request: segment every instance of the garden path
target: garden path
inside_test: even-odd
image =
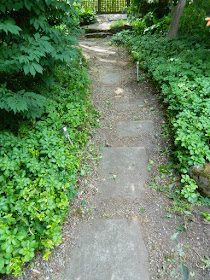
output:
[[[88,64],[88,72],[92,82],[90,87],[93,93],[91,97],[96,108],[101,113],[100,126],[93,134],[89,142],[89,150],[91,150],[91,143],[102,151],[102,158],[98,165],[92,162],[93,169],[88,177],[85,171],[78,182],[78,193],[75,200],[71,201],[69,216],[66,220],[62,230],[62,242],[51,254],[48,261],[42,260],[42,253],[38,252],[35,259],[28,265],[21,276],[8,276],[0,279],[15,280],[126,280],[189,279],[183,276],[183,267],[188,269],[191,273],[191,279],[202,280],[209,280],[209,274],[200,256],[205,256],[208,237],[208,223],[203,222],[199,211],[192,212],[193,207],[185,208],[171,206],[169,200],[164,192],[176,179],[173,173],[164,171],[168,164],[168,140],[162,138],[165,123],[156,89],[145,78],[144,73],[140,73],[140,82],[137,84],[135,64],[129,57],[126,51],[109,45],[109,39],[83,38],[79,42]],[[178,209],[187,210],[185,215],[177,215]],[[180,232],[176,230],[184,226],[185,230]],[[92,148],[92,156],[96,156]],[[180,266],[183,262],[186,266]]]
[[[131,29],[132,27],[126,22],[127,18],[127,14],[100,14],[102,15],[97,15],[96,20],[96,22],[89,25],[82,26],[82,27],[85,31],[87,39],[88,38],[104,38],[111,35],[116,33],[124,29]],[[124,21],[124,24],[121,23],[121,25],[117,27],[118,26],[113,26],[118,20]]]
[[[141,205],[146,180],[148,176],[147,172],[148,156],[147,150],[154,148],[154,125],[149,114],[142,113],[147,102],[139,89],[133,74],[134,70],[129,67],[129,60],[117,53],[115,48],[109,46],[106,41],[87,40],[79,42],[90,67],[89,72],[91,76],[95,104],[104,119],[103,124],[102,159],[100,163],[100,180],[97,185],[100,191],[96,196],[92,203],[97,209],[103,205],[103,213],[101,217],[90,222],[81,223],[76,232],[76,240],[74,248],[71,253],[71,260],[65,268],[64,279],[101,280],[138,280],[142,279],[149,280],[148,257],[142,233],[142,225],[138,217],[140,208],[136,208],[129,217],[122,206],[136,204]],[[121,213],[120,217],[116,215],[109,219],[110,213],[115,213],[116,209]]]
[[[83,26],[84,29],[88,29],[96,31],[94,32],[101,31],[108,31],[110,30],[110,26],[116,22],[116,21],[121,20],[126,20],[127,18],[127,14],[101,14],[96,16],[96,22],[89,25]]]
[[[164,138],[162,126],[165,122],[161,109],[161,105],[155,90],[145,77],[144,73],[140,73],[140,82],[137,84],[135,65],[125,50],[111,46],[108,39],[83,39],[79,42],[88,64],[88,72],[92,82],[90,87],[93,93],[91,97],[96,108],[101,113],[100,127],[94,131],[89,142],[90,157],[96,157],[95,148],[99,148],[102,154],[102,158],[99,163],[92,162],[92,170],[87,177],[88,167],[84,165],[83,173],[78,184],[78,193],[70,205],[71,211],[63,226],[62,233],[62,242],[50,256],[48,261],[43,261],[41,252],[37,253],[36,259],[30,263],[22,276],[4,278],[10,280],[133,280],[182,279],[187,267],[194,278],[188,279],[205,280],[209,279],[209,275],[204,268],[199,257],[205,255],[208,236],[208,224],[204,224],[199,211],[193,213],[191,208],[186,208],[191,215],[177,215],[164,192],[176,178],[173,173],[161,172],[161,165],[164,171],[168,163],[168,139]],[[186,230],[179,232],[176,228],[183,228],[183,224]],[[186,265],[181,267],[181,262]]]

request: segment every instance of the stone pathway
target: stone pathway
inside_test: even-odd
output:
[[[85,31],[86,33],[86,37],[91,38],[103,38],[110,35],[114,34],[124,29],[131,29],[132,27],[127,23],[126,22],[123,26],[112,28],[111,27],[116,21],[121,20],[126,21],[127,19],[127,14],[104,14],[100,15],[97,15],[96,22],[92,24],[83,26],[82,27]]]
[[[101,107],[105,106],[110,103],[110,114],[117,120],[115,128],[111,129],[111,133],[112,137],[110,137],[110,129],[104,131],[104,147],[102,153],[102,159],[100,163],[101,169],[100,173],[101,179],[99,184],[100,192],[96,197],[93,203],[97,207],[103,204],[105,208],[106,213],[109,213],[114,205],[118,205],[127,199],[131,204],[141,200],[142,192],[144,192],[145,181],[148,175],[147,170],[148,158],[146,148],[142,144],[146,141],[150,142],[151,135],[154,129],[153,122],[149,119],[136,121],[128,120],[122,116],[127,116],[126,112],[130,113],[131,111],[140,110],[145,104],[141,96],[133,94],[132,88],[125,89],[124,85],[128,84],[130,76],[125,77],[126,72],[124,71],[125,63],[116,60],[116,51],[103,41],[88,40],[79,42],[90,65],[89,73],[92,73],[92,88],[98,96]],[[80,225],[75,236],[77,236],[76,243],[71,255],[71,262],[66,266],[65,275],[67,279],[77,280],[149,280],[148,257],[141,230],[141,224],[136,213],[131,218],[97,219],[91,223],[84,223]],[[106,105],[103,104],[104,100],[100,99],[100,95],[101,89],[107,98]],[[106,143],[117,143],[116,139],[121,140],[120,145],[110,146]],[[123,139],[130,139],[129,145],[123,146]],[[131,142],[133,136],[136,140]]]
[[[110,26],[111,25],[115,22],[119,20],[126,20],[127,18],[127,14],[103,14],[101,15],[97,15],[96,20],[96,22],[92,24],[85,26],[85,28],[92,29],[94,29],[96,31],[101,31],[105,30],[105,31],[109,30]]]
[[[88,63],[88,72],[92,81],[91,86],[93,103],[101,115],[100,128],[93,133],[89,148],[90,151],[94,142],[102,151],[102,157],[98,170],[97,163],[92,162],[92,170],[89,175],[81,176],[78,182],[78,192],[74,200],[70,202],[70,213],[63,226],[62,233],[62,242],[49,257],[48,261],[43,260],[42,253],[38,252],[35,259],[29,263],[21,276],[6,276],[0,279],[13,280],[156,280],[172,280],[183,279],[183,273],[180,267],[181,262],[185,264],[192,276],[188,280],[210,280],[209,272],[202,262],[201,257],[209,256],[209,250],[207,246],[209,239],[209,223],[205,221],[200,214],[200,209],[192,212],[190,208],[186,208],[186,215],[177,214],[173,209],[165,189],[177,179],[171,171],[167,174],[160,172],[159,167],[168,167],[168,153],[170,146],[167,138],[163,138],[163,131],[162,127],[165,123],[157,93],[141,72],[141,83],[136,82],[135,64],[129,57],[126,51],[109,45],[108,39],[84,39],[79,42]],[[90,156],[96,157],[94,147]],[[185,227],[184,232],[176,229],[181,227]],[[206,213],[205,207],[202,211]]]

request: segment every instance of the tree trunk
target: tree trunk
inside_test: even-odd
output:
[[[179,0],[178,4],[175,11],[173,13],[171,22],[169,30],[167,34],[167,38],[172,38],[176,36],[177,36],[178,32],[178,28],[181,16],[186,3],[186,0]]]

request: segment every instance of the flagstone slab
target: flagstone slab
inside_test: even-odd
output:
[[[144,100],[131,98],[121,97],[122,98],[118,98],[117,102],[120,102],[115,106],[117,110],[134,110],[140,107],[144,107],[145,105]]]
[[[117,128],[116,128],[118,136],[123,137],[135,136],[139,136],[145,133],[149,133],[153,131],[154,130],[154,126],[152,122],[153,121],[121,121],[117,123]]]
[[[102,82],[105,84],[109,85],[113,85],[121,81],[121,75],[118,73],[109,73],[102,76]]]
[[[101,191],[100,197],[107,198],[116,198],[120,197],[127,198],[140,198],[147,176],[147,170],[146,168],[148,160],[145,148],[143,147],[108,147],[103,149],[102,153],[101,168],[101,175],[103,179],[99,187]]]
[[[149,280],[148,265],[147,259],[148,259],[147,253],[141,233],[141,229],[137,217],[135,217],[129,221],[120,219],[118,220],[97,220],[90,224],[84,223],[80,225],[77,232],[78,238],[75,246],[73,250],[70,265],[66,267],[65,274],[65,279],[74,280]]]
[[[108,86],[100,86],[102,87],[97,87],[96,89],[100,97],[101,94],[106,95],[107,95],[107,97],[112,95],[113,93],[113,88]]]

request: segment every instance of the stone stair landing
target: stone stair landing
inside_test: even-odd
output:
[[[110,27],[118,20],[125,20],[127,19],[127,15],[125,14],[108,14],[104,15],[98,15],[95,23],[88,25],[82,26],[82,29],[84,29],[86,33],[85,37],[86,36],[88,38],[102,38],[113,35],[114,34],[122,30],[127,29],[131,29],[131,26],[128,24],[123,25],[123,26],[112,28]]]

